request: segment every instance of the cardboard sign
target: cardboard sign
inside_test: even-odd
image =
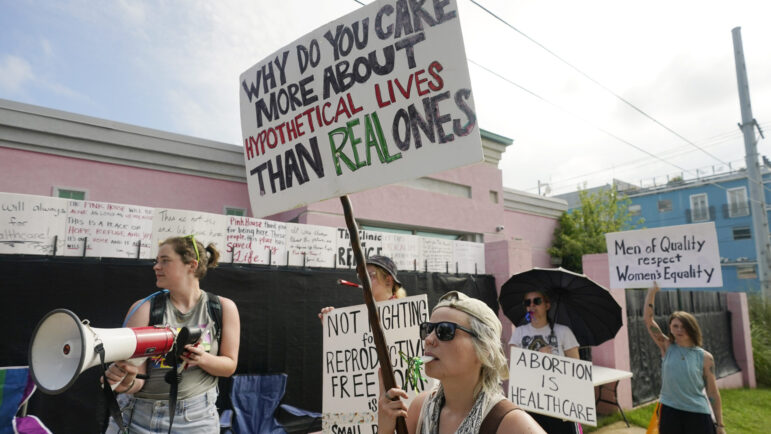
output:
[[[347,267],[351,268],[356,266],[354,255],[349,232],[346,228],[337,228],[337,266],[343,268]],[[367,257],[375,255],[384,255],[383,246],[386,233],[360,229],[358,233],[361,247],[363,254]]]
[[[423,253],[424,267],[430,272],[455,272],[455,265],[453,253],[454,249],[454,241],[440,238],[426,237],[421,237],[421,248]]]
[[[151,258],[151,238],[154,209],[149,207],[101,202],[77,200],[68,200],[67,205],[66,234],[66,245],[62,254],[68,256],[108,257],[127,258]]]
[[[377,429],[377,401],[379,397],[378,359],[365,305],[337,308],[323,318],[323,433],[375,433]],[[408,384],[403,388],[406,365],[400,356],[400,350],[408,357],[419,357],[423,355],[423,342],[419,336],[419,324],[428,320],[430,314],[426,294],[377,303],[378,309],[394,372],[395,383],[407,392],[410,398],[406,405],[419,393]],[[433,386],[433,380],[419,384],[420,392]]]
[[[0,254],[25,254],[50,255],[54,253],[54,240],[57,240],[57,251],[61,252],[65,244],[64,239],[67,208],[67,199],[6,193],[0,193]]]
[[[453,241],[453,264],[457,264],[457,271],[460,273],[474,273],[485,274],[485,247],[484,243],[471,242],[465,241]],[[456,268],[451,268],[452,273]]]
[[[529,350],[511,346],[510,375],[508,397],[513,403],[529,411],[565,420],[596,426],[597,419],[594,390],[592,378],[592,364],[586,361]]]
[[[611,288],[638,288],[651,286],[655,280],[661,288],[698,288],[723,286],[718,244],[714,222],[701,223],[610,233],[606,234]]]
[[[396,233],[383,233],[382,242],[383,255],[390,257],[394,262],[398,270],[418,270],[422,263],[422,256],[420,237],[415,235],[402,234]]]
[[[246,173],[254,216],[270,215],[310,203],[481,161],[483,157],[456,0],[439,0],[416,2],[401,0],[380,0],[369,4],[300,38],[251,67],[240,76],[239,87],[242,132]]]

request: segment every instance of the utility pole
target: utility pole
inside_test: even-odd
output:
[[[735,27],[732,31],[737,79],[742,119],[740,126],[744,137],[745,154],[752,220],[758,270],[758,276],[764,302],[771,293],[769,286],[771,251],[769,244],[769,230],[762,176],[758,163],[757,142],[754,129],[757,125],[752,114],[746,68],[740,27]]]

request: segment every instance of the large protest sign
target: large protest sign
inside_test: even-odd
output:
[[[722,275],[717,238],[714,222],[703,223],[618,232],[606,234],[611,288],[635,288],[651,286],[655,280],[661,287],[685,288],[722,287]]]
[[[377,432],[377,401],[379,397],[378,359],[365,305],[334,309],[323,318],[323,433],[360,433],[372,434]],[[423,342],[419,336],[419,324],[428,320],[430,314],[426,294],[407,298],[385,301],[377,304],[378,309],[393,368],[396,384],[407,392],[411,400],[418,393],[409,383],[404,381],[407,366],[400,355],[400,351],[408,357],[419,357],[423,355]],[[419,383],[420,392],[430,386],[434,380]]]
[[[510,375],[508,397],[513,403],[529,411],[593,426],[597,424],[596,409],[591,362],[524,349],[511,346]]]
[[[464,241],[453,241],[453,258],[454,264],[457,264],[457,271],[461,273],[485,273],[485,265],[484,261],[485,255],[484,251],[485,247],[483,243],[470,242]]]
[[[399,270],[414,270],[418,268],[422,260],[422,256],[420,237],[413,235],[394,233],[383,233],[382,238],[382,254],[391,258],[394,262]]]
[[[140,206],[101,202],[77,200],[68,200],[67,205],[66,236],[66,244],[62,255],[73,256],[109,257],[130,258],[151,258],[151,238],[154,208]]]
[[[0,193],[0,254],[27,254],[48,255],[53,254],[55,249],[61,252],[64,245],[64,240],[67,205],[67,199],[5,193]],[[53,248],[56,239],[57,249]]]
[[[456,0],[436,0],[419,3],[405,0],[380,0],[369,4],[310,33],[272,54],[243,73],[239,83],[241,119],[247,177],[254,216],[264,216],[321,200],[481,161],[483,157]]]

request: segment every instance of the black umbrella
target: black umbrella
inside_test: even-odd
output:
[[[549,318],[570,328],[581,346],[595,346],[615,337],[622,324],[621,308],[607,290],[584,275],[559,268],[554,269],[534,268],[528,271],[513,275],[502,287],[499,300],[504,313],[516,326],[523,322],[527,311],[523,304],[524,295],[532,291],[542,291],[550,298]]]

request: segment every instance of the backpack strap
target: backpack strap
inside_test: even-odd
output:
[[[214,320],[216,327],[216,337],[218,345],[218,349],[221,342],[222,330],[222,320],[223,316],[222,311],[222,307],[220,299],[217,295],[204,291],[207,295],[208,301],[208,310],[210,317]]]
[[[150,309],[149,324],[151,326],[159,325],[163,325],[163,320],[166,304],[167,299],[168,301],[169,293],[167,292],[163,292],[152,297],[150,301],[151,303]]]
[[[495,434],[497,431],[500,424],[505,416],[510,412],[516,410],[522,410],[507,399],[502,399],[493,407],[481,423],[479,434]]]

